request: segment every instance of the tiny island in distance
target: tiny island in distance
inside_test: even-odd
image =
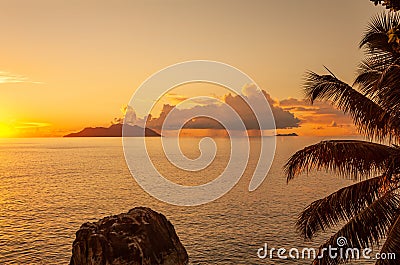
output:
[[[298,136],[298,134],[296,133],[282,133],[280,134],[276,134],[276,136]]]

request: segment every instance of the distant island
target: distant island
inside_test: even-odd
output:
[[[294,133],[289,133],[285,134],[276,134],[276,136],[298,136],[298,134]]]
[[[65,137],[122,137],[122,130],[123,124],[114,124],[107,128],[105,127],[88,127],[76,133],[71,133],[64,136]],[[134,126],[128,125],[124,125],[126,126],[124,136],[133,137],[144,137],[142,136],[151,137],[160,137],[161,135],[151,129],[147,128],[143,128],[139,126],[135,125]]]

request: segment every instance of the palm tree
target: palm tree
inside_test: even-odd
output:
[[[400,1],[398,0],[369,0],[373,2],[374,2],[375,5],[381,4],[387,8],[388,9],[390,9],[396,11],[400,10]]]
[[[329,246],[338,246],[337,239],[344,236],[347,240],[347,247],[362,249],[376,246],[384,241],[380,249],[380,253],[395,253],[398,260],[378,260],[375,264],[400,264],[400,147],[394,144],[400,142],[400,16],[392,12],[378,15],[372,19],[360,43],[360,47],[365,49],[366,56],[360,65],[358,74],[352,86],[340,80],[331,72],[327,75],[320,75],[308,71],[304,85],[306,97],[312,103],[316,100],[329,100],[336,107],[351,115],[358,130],[371,141],[341,140],[323,141],[300,150],[293,155],[284,166],[288,182],[302,173],[314,170],[326,169],[357,182],[311,204],[299,215],[296,225],[299,232],[304,239],[311,240],[319,233],[345,223],[332,237],[320,246],[320,250]],[[313,264],[336,264],[348,262],[352,257],[339,257],[333,260],[326,255],[321,259],[315,259]],[[390,145],[382,144],[384,141]]]

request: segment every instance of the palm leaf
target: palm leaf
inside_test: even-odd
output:
[[[398,265],[398,260],[400,257],[400,216],[399,212],[397,212],[397,216],[389,229],[386,240],[380,251],[381,255],[383,253],[387,255],[389,253],[394,253],[395,255],[395,259],[381,259],[376,262],[376,265]]]
[[[304,85],[306,97],[313,103],[316,99],[323,100],[331,100],[334,105],[346,113],[350,114],[360,132],[371,138],[376,138],[380,140],[386,138],[390,139],[396,137],[400,138],[400,130],[398,126],[398,120],[391,116],[379,105],[344,82],[331,75],[319,75],[310,71],[306,77]]]
[[[397,216],[397,211],[399,206],[400,200],[398,196],[395,192],[392,191],[387,193],[375,201],[368,207],[363,210],[349,221],[349,222],[322,245],[320,246],[320,250],[324,248],[328,248],[329,246],[338,247],[337,241],[339,237],[343,237],[347,239],[347,244],[344,248],[356,248],[360,250],[367,248],[379,243],[379,241],[385,237],[389,228]],[[339,256],[335,259],[331,259],[329,256],[325,255],[321,260],[315,260],[316,264],[330,264],[330,265],[343,263],[348,261],[351,257],[342,256],[344,257]]]
[[[359,65],[358,74],[352,86],[358,85],[358,87],[365,97],[366,96],[371,99],[378,95],[379,90],[378,83],[385,71],[393,65],[397,60],[393,60],[392,57],[388,58],[384,56],[373,56],[363,60]]]
[[[385,9],[390,9],[392,11],[396,11],[400,10],[400,1],[398,0],[371,0],[369,1],[374,2],[375,5],[380,4],[381,4],[387,8]]]
[[[336,172],[343,176],[347,176],[353,179],[359,179],[370,176],[372,174],[380,173],[384,172],[387,167],[389,162],[393,160],[393,157],[398,157],[400,153],[399,149],[395,147],[391,147],[375,143],[355,140],[331,140],[321,142],[304,148],[296,152],[288,161],[284,166],[284,168],[288,181],[292,179],[303,172],[307,172],[313,169],[319,170],[324,168]]]
[[[376,70],[376,66],[367,64],[366,61],[360,68],[362,69],[354,84],[358,84],[361,91],[385,110],[385,114],[391,121],[391,126],[394,127],[399,128],[400,124],[400,97],[398,96],[400,91],[400,84],[397,79],[400,75],[400,64],[399,66],[400,59],[397,59],[385,69]]]
[[[376,85],[381,76],[384,69],[379,69],[382,67],[378,66],[375,66],[374,63],[366,60],[364,60],[359,66],[358,75],[355,81],[354,80],[354,85],[358,85],[365,96],[374,97],[376,94],[377,88],[376,90]]]
[[[390,30],[399,26],[400,18],[399,14],[388,12],[390,13],[384,12],[379,14],[372,18],[360,43],[360,48],[365,48],[367,52],[371,55],[382,54],[389,53],[395,57],[397,57],[400,55],[393,49],[393,45],[389,41],[388,33]]]
[[[378,88],[379,92],[376,97],[377,99],[377,103],[389,112],[394,116],[396,115],[398,118],[400,106],[400,96],[399,98],[400,90],[400,85],[399,81],[400,71],[400,66],[397,62],[400,60],[396,60],[396,62],[394,63],[383,72],[380,78],[377,83],[376,87]]]
[[[322,199],[313,202],[301,213],[296,224],[298,232],[306,239],[311,239],[318,232],[323,231],[336,225],[341,221],[346,220],[346,221],[352,218],[367,206],[371,204],[379,195],[379,191],[383,184],[383,177],[375,177],[358,183],[357,183],[341,189]]]

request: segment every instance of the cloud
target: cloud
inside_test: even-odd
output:
[[[19,129],[25,129],[40,128],[52,126],[50,125],[52,124],[40,122],[18,122],[14,124],[14,128]]]
[[[250,85],[244,87],[242,92],[244,97],[246,97],[254,109],[258,113],[262,113],[264,108],[265,98],[269,104],[275,120],[276,128],[291,128],[299,126],[300,120],[294,116],[294,114],[287,110],[285,110],[278,105],[278,101],[274,100],[267,92],[263,90],[258,90],[254,85]],[[258,129],[257,121],[252,111],[249,107],[240,96],[233,96],[229,94],[225,97],[225,102],[232,107],[238,112],[241,117],[244,117],[245,124],[248,129]],[[263,123],[268,123],[268,121],[260,121]]]
[[[290,110],[298,112],[310,112],[314,114],[325,114],[332,115],[349,118],[349,116],[342,111],[338,109],[337,109],[328,101],[315,101],[311,106],[311,102],[309,100],[292,98],[288,98],[280,101],[279,104],[282,108],[286,110]]]
[[[284,107],[289,106],[291,107],[296,106],[300,106],[304,105],[304,101],[302,100],[301,100],[294,98],[287,98],[289,99],[285,99],[281,101],[280,102],[280,106]]]
[[[0,137],[26,137],[49,136],[54,136],[54,133],[51,127],[52,126],[50,123],[30,121],[17,121],[15,120],[13,121],[4,122],[0,121]]]
[[[312,104],[307,100],[292,98],[280,100],[279,105],[282,109],[292,112],[301,120],[300,125],[302,132],[299,134],[316,135],[314,134],[323,135],[342,135],[357,134],[356,129],[350,116],[340,110],[335,108],[329,101],[316,101]],[[314,132],[318,130],[318,133]]]
[[[289,111],[282,109],[274,99],[264,91],[260,91],[255,85],[248,85],[243,88],[242,95],[250,104],[255,112],[262,114],[258,123],[253,111],[241,96],[237,95],[227,94],[221,99],[222,102],[218,102],[218,99],[202,98],[195,98],[186,102],[183,106],[168,104],[164,104],[158,117],[154,117],[150,115],[147,117],[139,118],[131,107],[127,114],[126,119],[130,124],[143,125],[146,118],[147,120],[146,127],[161,130],[165,120],[173,109],[173,120],[169,119],[168,124],[164,129],[171,130],[179,129],[185,123],[184,129],[214,129],[218,130],[224,128],[220,123],[213,119],[203,117],[205,116],[218,117],[220,121],[230,128],[235,130],[239,130],[243,128],[241,123],[236,120],[230,112],[230,107],[239,115],[247,130],[255,130],[260,129],[259,121],[262,129],[274,129],[273,119],[265,113],[265,101],[267,100],[274,116],[277,128],[291,128],[299,126],[300,120],[294,116],[294,114]],[[180,99],[185,98],[178,95],[173,96]]]
[[[222,122],[230,127],[238,130],[242,128],[240,124],[235,124],[236,120],[231,116],[229,107],[233,108],[240,117],[247,130],[255,130],[259,129],[259,124],[255,116],[253,111],[241,96],[237,95],[233,95],[229,93],[224,96],[222,100],[225,104],[219,103],[215,100],[194,99],[195,106],[189,104],[187,108],[179,108],[174,110],[174,118],[165,129],[173,130],[179,128],[184,122],[188,121],[183,128],[190,129],[223,129],[224,127],[217,121],[209,118],[201,117],[193,118],[197,116],[208,115],[214,117],[218,117]],[[279,107],[276,101],[272,99],[270,95],[264,91],[261,91],[253,85],[248,85],[243,88],[242,95],[251,105],[255,112],[260,113],[265,113],[265,100],[267,100],[274,116],[277,128],[287,128],[298,127],[300,122],[292,113]],[[147,126],[156,129],[161,129],[168,114],[174,109],[175,105],[164,104],[159,117],[155,117],[149,116],[147,120]],[[266,127],[272,130],[273,126],[272,119],[268,119],[267,114],[261,116],[261,124],[271,124]],[[141,121],[135,118],[136,124]]]
[[[342,111],[334,107],[330,102],[326,101],[316,101],[312,104],[307,100],[303,100],[292,98],[280,100],[279,105],[285,110],[289,110],[294,112],[300,116],[305,117],[310,121],[316,121],[322,117],[323,114],[326,119],[329,115],[332,118],[327,122],[324,118],[324,123],[330,123],[334,120],[338,120],[342,121],[346,123],[352,123],[350,116],[346,114]]]
[[[310,108],[297,106],[295,107],[283,107],[281,108],[287,111],[303,112],[308,111],[314,111],[318,109],[319,108],[313,107],[308,107]]]
[[[315,101],[312,106],[308,100],[300,99],[290,98],[279,101],[273,98],[267,93],[259,90],[253,85],[243,87],[242,96],[248,100],[257,112],[265,108],[265,99],[269,103],[279,133],[295,132],[301,135],[352,135],[357,133],[350,116],[335,108],[328,102]],[[168,126],[163,128],[167,130],[174,130],[178,129],[185,123],[184,129],[202,129],[219,130],[224,128],[220,123],[213,119],[202,117],[195,117],[201,114],[209,115],[213,117],[219,117],[224,124],[228,124],[230,128],[241,129],[240,124],[234,124],[235,121],[229,111],[229,106],[233,108],[239,115],[244,123],[247,130],[255,130],[259,129],[257,121],[253,112],[244,100],[239,95],[227,94],[218,98],[221,102],[216,99],[210,99],[196,98],[189,100],[185,97],[177,95],[172,95],[178,104],[167,103],[162,105],[161,112],[157,115],[138,118],[133,108],[129,107],[126,116],[130,123],[149,127],[160,131],[168,114],[173,110],[173,119],[169,120]],[[265,120],[263,124],[271,123],[271,121]],[[183,105],[182,100],[187,100]]]
[[[0,84],[15,83],[29,83],[40,84],[41,82],[32,81],[27,77],[21,75],[17,75],[9,73],[4,71],[0,71]]]
[[[165,95],[165,98],[161,99],[165,102],[167,102],[171,104],[176,105],[183,101],[189,99],[185,96],[174,93],[169,93]]]

